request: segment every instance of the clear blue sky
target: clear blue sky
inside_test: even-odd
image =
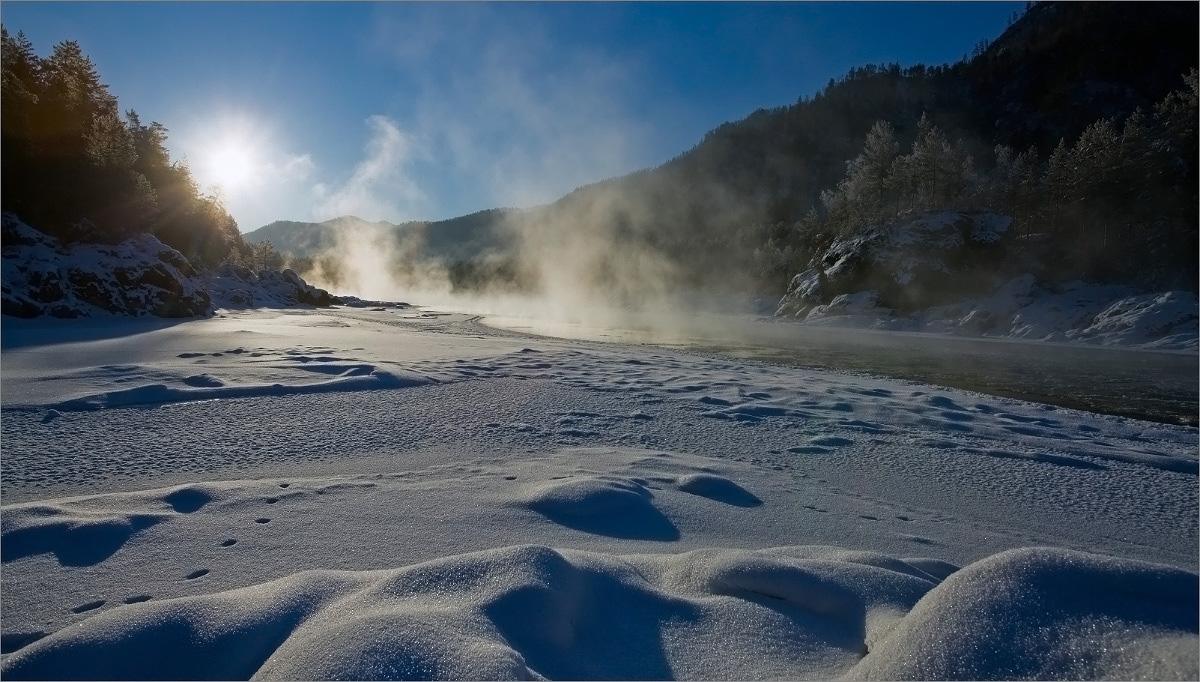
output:
[[[217,185],[244,232],[278,219],[321,220],[344,214],[390,221],[450,218],[490,207],[545,204],[582,185],[665,162],[695,145],[707,131],[759,109],[791,104],[864,63],[937,64],[956,62],[982,39],[997,38],[1024,2],[637,3],[601,2],[488,3],[440,2],[29,2],[6,0],[0,4],[0,20],[10,32],[23,31],[43,57],[60,41],[76,40],[124,109],[167,126],[173,159],[186,158],[203,190]]]

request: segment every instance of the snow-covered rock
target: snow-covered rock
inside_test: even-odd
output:
[[[1127,287],[1116,285],[1097,285],[1075,282],[1056,288],[1039,285],[1032,274],[1023,274],[1005,283],[989,296],[964,300],[903,315],[879,305],[874,290],[838,295],[830,303],[813,307],[800,323],[811,326],[873,329],[1021,339],[1054,342],[1071,342],[1165,350],[1187,350],[1200,348],[1200,303],[1195,294],[1185,291],[1138,294]]]
[[[214,308],[240,309],[261,307],[330,306],[339,301],[326,291],[310,285],[291,270],[254,272],[246,268],[228,264],[207,272],[197,272],[182,254],[148,234],[139,234],[116,245],[82,243],[69,246],[33,228],[10,213],[3,216],[2,314],[30,318],[48,315],[63,318],[88,317],[105,314],[170,317],[190,317],[210,314]]]
[[[326,307],[337,303],[337,299],[324,290],[308,284],[291,270],[278,271],[264,270],[256,272],[241,266],[226,264],[214,270],[201,275],[200,280],[212,297],[214,305],[219,308],[238,309],[265,307],[291,307],[299,305]]]
[[[1124,298],[1114,302],[1094,317],[1091,325],[1078,332],[1078,338],[1126,344],[1147,344],[1165,348],[1174,346],[1195,347],[1197,334],[1198,308],[1197,298],[1189,292],[1171,291]]]
[[[875,228],[858,236],[837,239],[813,258],[810,267],[793,278],[775,316],[794,319],[806,325],[936,333],[1131,346],[1168,350],[1200,348],[1200,305],[1195,294],[1185,291],[1142,293],[1121,285],[1095,285],[1077,281],[1054,287],[1043,285],[1029,272],[1014,277],[1014,268],[1029,264],[1021,246],[1010,248],[1004,241],[1012,219],[998,214],[942,213],[918,218],[891,228]]]
[[[878,294],[874,291],[864,291],[851,294],[840,294],[827,304],[815,306],[808,314],[809,319],[816,319],[835,316],[866,316],[877,317],[883,315],[889,315],[891,311],[879,305]]]
[[[68,246],[9,215],[3,216],[2,309],[4,314],[25,317],[48,315],[67,318],[90,316],[100,313],[131,315],[149,314],[164,317],[186,317],[205,314],[212,308],[209,296],[193,278],[195,273],[190,263],[178,252],[148,234],[139,234],[116,245],[98,244],[79,244]]]
[[[814,257],[808,269],[794,277],[775,315],[808,319],[817,307],[829,304],[839,295],[874,290],[881,307],[909,310],[922,308],[943,299],[948,292],[970,290],[977,286],[995,285],[989,276],[977,283],[980,262],[995,263],[1002,259],[1005,249],[1002,239],[1011,225],[1011,217],[990,213],[945,212],[916,218],[897,225],[873,228],[862,234],[837,239]]]

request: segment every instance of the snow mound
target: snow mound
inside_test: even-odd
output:
[[[350,369],[345,375],[324,381],[290,384],[277,383],[226,386],[218,379],[205,375],[186,377],[182,381],[190,387],[184,388],[160,384],[152,384],[88,395],[57,403],[49,408],[61,412],[88,411],[133,406],[157,405],[206,400],[307,394],[404,388],[434,383],[432,379],[410,372],[398,373],[368,367],[365,372]]]
[[[174,679],[699,679],[787,677],[981,678],[998,677],[1078,678],[1111,676],[1195,679],[1197,673],[1196,574],[1159,565],[1058,549],[1018,549],[990,556],[940,580],[912,560],[827,547],[789,547],[766,550],[703,549],[677,554],[616,554],[520,545],[445,557],[398,569],[366,571],[308,571],[237,590],[115,607],[35,642],[10,656],[0,669],[6,679]]]
[[[561,525],[590,533],[618,538],[670,541],[679,539],[680,535],[673,523],[653,505],[653,495],[642,480],[606,476],[552,481],[537,486],[524,504],[528,508]]]
[[[850,671],[849,678],[868,679],[1194,679],[1200,674],[1197,657],[1197,603],[1200,598],[1196,574],[1150,563],[1051,548],[1009,550],[969,565],[929,592],[872,652]]]
[[[677,483],[677,489],[684,492],[741,507],[753,507],[762,504],[761,500],[741,486],[726,477],[703,473],[684,476]]]

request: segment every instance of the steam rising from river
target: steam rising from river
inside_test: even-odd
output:
[[[701,295],[682,286],[687,274],[679,262],[657,245],[649,227],[656,224],[644,201],[627,201],[615,188],[591,186],[547,207],[498,214],[487,235],[492,245],[478,250],[457,243],[428,248],[439,226],[411,225],[396,227],[359,224],[337,226],[335,245],[314,259],[314,269],[301,273],[313,284],[339,295],[354,295],[366,300],[401,301],[459,311],[598,327],[627,327],[656,332],[661,338],[698,333],[699,311],[751,313],[750,300],[723,300],[712,294]],[[708,317],[705,327],[711,327],[717,318]]]

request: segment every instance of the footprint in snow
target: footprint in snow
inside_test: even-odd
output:
[[[813,438],[810,442],[814,445],[826,447],[840,447],[852,445],[854,441],[848,438],[833,436]]]
[[[105,604],[105,600],[94,600],[77,606],[71,609],[71,612],[78,614],[99,608]]]
[[[220,543],[220,546],[225,547],[229,547],[237,543],[237,539],[229,538]]]
[[[208,574],[211,571],[208,569],[198,569],[188,574],[185,578],[187,580],[192,580],[200,578]]]
[[[795,454],[825,454],[832,451],[828,448],[817,446],[797,446],[788,448],[788,452]]]
[[[139,594],[127,597],[122,601],[126,604],[132,604],[139,603],[151,600],[152,596],[148,594]]]

